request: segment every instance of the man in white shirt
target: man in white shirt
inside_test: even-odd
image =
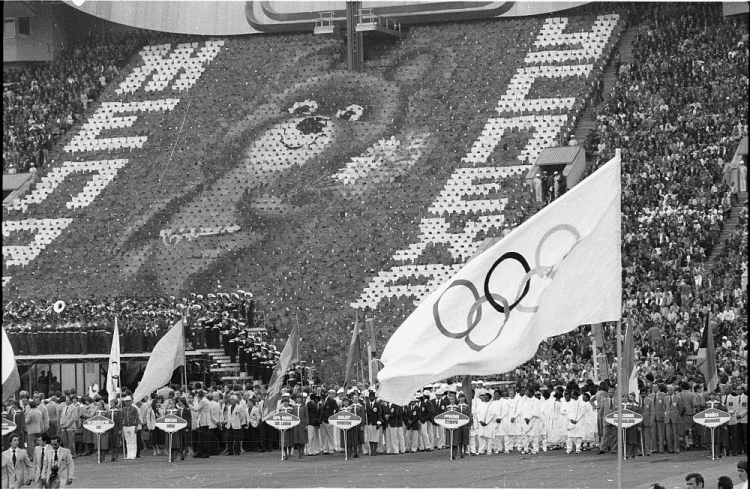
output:
[[[491,448],[493,452],[497,454],[503,452],[503,437],[506,431],[507,423],[506,415],[508,407],[507,405],[507,401],[500,396],[500,391],[496,390],[493,394],[493,400],[490,402],[489,413],[492,420],[492,441]]]
[[[478,426],[476,430],[479,440],[479,444],[477,450],[477,454],[480,455],[484,454],[489,455],[491,452],[491,444],[493,429],[494,419],[490,419],[491,415],[489,411],[490,403],[490,394],[485,392],[479,395],[479,401],[476,406],[476,414]]]
[[[521,448],[522,444],[521,436],[523,432],[522,426],[523,422],[522,415],[522,397],[515,392],[515,386],[509,386],[509,397],[507,402],[508,408],[507,414],[508,422],[506,433],[504,440],[505,449],[505,453],[510,453],[513,449],[515,445]]]

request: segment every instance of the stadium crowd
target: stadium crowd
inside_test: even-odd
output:
[[[3,173],[20,173],[39,170],[43,167],[52,149],[69,129],[82,120],[91,103],[96,101],[103,90],[116,79],[137,51],[149,37],[144,32],[128,32],[99,38],[92,37],[86,38],[63,50],[53,62],[33,65],[22,69],[3,72]]]

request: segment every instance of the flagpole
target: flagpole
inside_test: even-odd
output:
[[[183,339],[185,350],[182,379],[183,381],[185,400],[189,410],[189,406],[187,403],[188,394],[187,375],[187,343],[185,330],[186,329],[188,313],[187,315],[187,308],[183,310]],[[186,452],[189,460],[193,444],[192,441],[192,413],[191,416],[191,426],[187,426],[188,433],[189,447],[186,451],[186,447],[182,447],[182,451]],[[171,433],[170,435],[170,443],[171,441]],[[171,448],[170,450],[170,458],[171,456]]]
[[[621,320],[618,320],[616,330],[618,367],[617,378],[617,400],[618,412],[617,435],[617,456],[618,460],[617,477],[617,485],[618,489],[622,489],[622,411],[622,347],[623,349],[622,327]]]

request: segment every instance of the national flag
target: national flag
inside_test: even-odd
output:
[[[637,379],[637,371],[635,357],[635,348],[633,336],[633,328],[632,319],[629,318],[626,324],[626,329],[624,343],[622,351],[623,353],[623,359],[621,363],[622,373],[621,373],[624,384],[627,390],[623,394],[635,393],[636,401],[639,401],[640,396]]]
[[[109,396],[109,400],[116,399],[116,395],[120,390],[121,385],[120,372],[121,361],[120,360],[120,346],[118,320],[116,316],[114,328],[107,373],[105,388]]]
[[[719,380],[716,365],[716,358],[713,333],[711,324],[707,314],[706,322],[697,355],[696,365],[704,375],[705,383],[707,392],[713,392],[719,384]]]
[[[262,417],[264,420],[269,416],[275,412],[281,393],[281,389],[285,374],[293,363],[299,363],[299,325],[295,324],[292,330],[275,369],[270,380],[266,397],[263,407]]]
[[[434,381],[460,375],[490,375],[508,372],[534,356],[541,341],[570,331],[581,325],[621,319],[621,216],[620,153],[618,149],[616,157],[521,225],[484,253],[469,262],[453,277],[428,296],[391,337],[381,357],[384,366],[378,375],[381,398],[403,406],[410,401],[415,391]]]
[[[2,328],[2,402],[3,404],[19,390],[21,385],[20,378],[13,350],[4,328]]]
[[[141,380],[133,395],[133,402],[137,402],[150,395],[150,393],[168,384],[175,369],[185,364],[184,332],[184,319],[180,319],[164,336],[154,347]]]
[[[359,331],[360,327],[358,322],[355,322],[352,334],[346,366],[343,384],[345,384],[351,380],[350,376],[352,365],[359,365],[362,358],[359,337]]]

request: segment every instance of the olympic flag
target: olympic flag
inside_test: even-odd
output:
[[[620,175],[621,159],[619,150],[614,158],[486,251],[468,263],[452,278],[427,297],[396,331],[386,346],[381,358],[384,365],[378,376],[381,399],[405,406],[412,399],[414,392],[428,383],[458,375],[487,375],[507,372],[533,357],[544,339],[571,331],[580,325],[619,320],[621,316],[621,252]]]
[[[2,328],[2,401],[4,405],[6,400],[13,396],[20,387],[20,378],[13,350],[4,328]]]
[[[105,387],[107,391],[110,401],[113,399],[117,399],[117,393],[119,393],[120,383],[120,346],[118,320],[116,316],[112,339],[111,350],[109,360]]]

